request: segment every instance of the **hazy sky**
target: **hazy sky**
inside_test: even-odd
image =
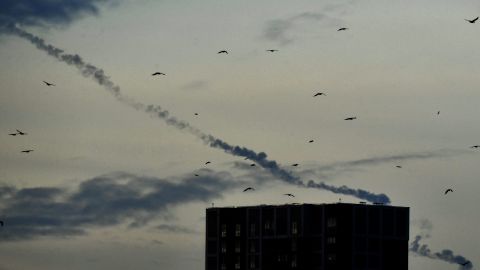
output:
[[[411,207],[411,240],[422,231],[431,237],[421,240],[434,252],[448,249],[471,260],[473,264],[480,264],[478,245],[480,152],[469,147],[480,143],[480,78],[480,25],[465,22],[480,15],[480,2],[471,0],[313,1],[235,1],[215,0],[193,1],[112,0],[66,1],[5,0],[0,3],[0,26],[12,23],[70,54],[79,54],[84,61],[102,69],[123,94],[143,104],[159,105],[173,116],[232,145],[244,146],[259,153],[263,151],[287,173],[303,181],[313,180],[337,187],[344,185],[388,196],[394,205]],[[289,184],[262,166],[250,167],[252,162],[211,147],[189,132],[180,130],[156,117],[118,102],[106,89],[76,69],[39,50],[28,41],[0,29],[0,215],[7,225],[0,229],[0,270],[34,269],[204,269],[204,210],[213,203],[217,206],[300,203],[360,202],[359,198]],[[410,269],[458,269],[455,265],[410,254]],[[17,129],[27,132],[26,136],[8,136]],[[251,193],[241,193],[246,186],[255,186],[257,190]],[[294,200],[281,195],[285,192],[295,193]],[[166,76],[150,76],[155,71],[164,72]],[[312,97],[316,92],[326,92],[326,96]],[[47,87],[42,80],[54,83],[55,87]],[[25,149],[35,149],[31,154],[20,153]],[[443,195],[446,188],[452,188],[455,192]],[[336,32],[339,27],[349,27],[348,31]],[[352,116],[358,117],[356,121],[343,121]],[[228,50],[229,54],[216,54],[221,50]]]

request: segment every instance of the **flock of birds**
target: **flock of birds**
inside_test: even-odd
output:
[[[7,134],[13,136],[24,136],[28,134],[18,129],[16,129],[16,132]],[[326,92],[316,92],[312,97],[327,96]],[[150,75],[153,76],[165,76],[168,74],[161,72],[155,72]],[[479,17],[472,19],[465,19],[468,23],[475,24],[479,18]],[[250,186],[246,188],[241,192],[250,192],[255,191],[254,187]],[[357,116],[351,116],[344,119],[346,121],[350,121],[357,120]],[[49,87],[56,86],[55,84],[45,81],[42,82]],[[32,149],[26,149],[21,151],[21,153],[29,153],[35,151]],[[216,53],[219,54],[229,54],[228,50],[221,50]],[[272,53],[278,52],[280,50],[274,49],[268,49],[265,51]],[[446,196],[449,192],[453,192],[453,188],[447,188],[444,193]],[[342,27],[337,29],[337,31],[346,31],[350,29],[346,27]],[[285,193],[284,196],[295,198],[295,195],[291,193]],[[458,263],[463,266],[468,265],[471,261],[467,261],[463,263]],[[469,148],[476,149],[480,148],[480,145],[474,145]],[[3,227],[4,225],[4,221],[0,219],[0,226]],[[291,166],[295,167],[299,166],[298,162],[291,165]],[[397,165],[394,167],[401,169],[403,166]],[[205,165],[211,164],[211,161],[206,161]],[[312,143],[315,141],[312,139],[307,142]],[[249,166],[253,167],[257,165],[253,163]],[[440,111],[437,111],[436,115],[440,115]],[[193,174],[197,177],[201,176],[198,174]],[[194,113],[194,115],[198,116],[198,113]],[[249,160],[246,157],[245,160]]]

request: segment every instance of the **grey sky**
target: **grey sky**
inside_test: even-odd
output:
[[[146,104],[158,104],[180,119],[227,142],[263,152],[293,174],[336,186],[346,186],[387,194],[395,205],[410,206],[412,219],[427,219],[433,224],[429,237],[421,240],[433,251],[449,249],[479,264],[477,224],[480,220],[476,207],[478,200],[479,153],[468,147],[480,143],[478,91],[480,25],[463,21],[480,15],[480,4],[473,1],[294,1],[137,1],[91,1],[82,3],[100,3],[96,12],[86,5],[62,19],[46,20],[45,13],[38,12],[42,27],[33,27],[31,18],[20,26],[69,53],[81,55],[86,61],[102,68],[126,95]],[[188,200],[167,208],[168,216],[153,208],[137,216],[115,211],[115,223],[74,225],[67,222],[73,215],[62,214],[58,234],[19,241],[0,242],[0,269],[110,269],[132,265],[146,269],[196,269],[203,267],[204,209],[214,202],[217,206],[291,202],[326,203],[339,201],[358,202],[355,198],[319,190],[296,187],[277,181],[265,169],[249,167],[250,162],[206,146],[197,138],[117,102],[109,93],[73,68],[55,60],[20,38],[8,35],[0,35],[0,176],[1,186],[12,187],[16,192],[35,189],[58,190],[62,196],[51,203],[68,203],[78,206],[71,194],[80,194],[82,185],[107,174],[116,185],[124,180],[113,175],[120,171],[134,178],[145,178],[180,186],[195,173],[216,175],[219,182],[236,183],[226,189],[217,184],[210,197]],[[410,269],[456,269],[450,264],[411,255]],[[0,218],[15,217],[14,201],[0,198]],[[255,193],[242,194],[243,183],[261,183]],[[283,192],[296,193],[296,201],[284,201]],[[411,241],[423,226],[412,223]],[[134,195],[140,197],[153,190],[147,185],[143,191],[135,190]],[[28,132],[27,136],[7,136],[16,129]],[[36,150],[28,155],[18,153],[27,147]],[[162,77],[149,76],[156,71],[167,73]],[[326,92],[327,96],[311,97],[317,91]],[[343,121],[347,116],[358,116],[357,121]],[[46,87],[41,80],[53,82],[56,87]],[[455,190],[447,196],[442,195],[447,187]],[[222,49],[228,50],[230,55],[216,55]],[[266,53],[265,49],[279,49],[274,53]],[[27,206],[16,213],[26,214]],[[344,25],[349,31],[337,32]],[[98,198],[114,203],[103,195]],[[6,18],[0,11],[0,23]]]

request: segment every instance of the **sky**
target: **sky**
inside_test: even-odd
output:
[[[200,269],[204,267],[205,211],[206,207],[296,203],[328,203],[386,199],[393,205],[410,207],[410,269],[460,269],[454,260],[470,260],[474,266],[480,264],[478,199],[480,150],[469,148],[480,143],[479,107],[480,25],[465,22],[480,15],[480,2],[468,0],[372,1],[345,0],[327,1],[224,1],[216,0],[194,1],[111,0],[65,1],[5,0],[0,5],[0,219],[6,222],[0,229],[0,269]],[[63,50],[48,55],[40,43]],[[255,192],[242,193],[247,186],[255,186]],[[9,136],[18,129],[28,134]],[[166,76],[150,76],[155,72],[164,72]],[[312,97],[316,92],[325,92],[325,96]],[[285,197],[283,193],[294,193],[296,198]],[[69,63],[65,55],[78,57]],[[216,54],[226,49],[229,54]],[[343,120],[355,116],[356,121]],[[42,80],[56,85],[49,87]],[[453,192],[443,195],[449,187]]]

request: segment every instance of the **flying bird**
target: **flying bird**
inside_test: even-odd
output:
[[[272,52],[276,52],[279,50],[275,49],[270,49],[265,51],[271,52],[274,53]]]
[[[212,162],[208,161],[204,164],[207,165],[211,163]]]
[[[9,133],[8,135],[12,136],[16,136],[18,134],[16,133]]]
[[[480,148],[480,145],[474,145],[469,148]]]
[[[291,197],[295,197],[293,194],[289,193],[285,194],[283,194],[283,195]]]
[[[161,75],[167,75],[164,73],[160,72],[156,72],[152,74],[152,76]]]
[[[402,166],[398,165],[397,164],[396,168],[402,168]]]
[[[470,264],[470,261],[467,261],[463,263],[460,263],[458,264],[464,267],[469,264]]]
[[[449,192],[453,192],[453,189],[449,189],[451,188],[447,189],[444,193],[445,195]]]
[[[326,94],[322,92],[318,92],[312,97],[320,96],[322,95],[326,96]]]
[[[248,187],[244,189],[243,192],[246,192],[250,190],[254,191],[255,189],[252,187]]]
[[[56,85],[45,81],[42,81],[48,86],[54,86]]]
[[[313,140],[309,140],[308,143],[313,143],[315,141]]]
[[[350,28],[343,27],[341,28],[340,28],[336,31],[345,31],[349,29]]]
[[[228,51],[224,50],[220,51],[216,54],[223,54],[221,53],[228,54]]]
[[[255,163],[251,163],[253,164],[251,164],[249,165],[253,167],[257,165]]]
[[[30,150],[26,150],[20,151],[23,153],[29,153],[35,150],[28,149]]]
[[[194,113],[194,115],[198,116],[198,113]]]
[[[16,130],[18,135],[27,135],[27,133],[25,133],[17,129]]]
[[[197,177],[200,175],[197,174],[193,174]]]
[[[441,114],[440,113],[440,111],[437,111],[437,115]]]
[[[356,117],[349,117],[347,118],[343,119],[345,120],[354,120],[358,118]]]
[[[479,19],[479,17],[475,17],[477,18],[471,20],[465,19],[465,21],[466,21],[473,24],[474,23]]]

